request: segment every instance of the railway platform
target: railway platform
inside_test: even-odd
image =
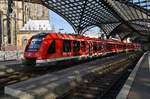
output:
[[[120,92],[116,98],[117,99],[150,99],[150,93],[149,95],[150,89],[150,51],[149,51],[145,53],[144,54],[140,59],[138,63],[137,63],[135,68],[134,69],[131,73],[129,77],[128,76],[128,80],[125,83]]]

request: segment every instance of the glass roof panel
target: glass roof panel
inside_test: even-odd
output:
[[[150,10],[150,0],[129,0],[129,2],[130,2],[141,7],[145,9]]]

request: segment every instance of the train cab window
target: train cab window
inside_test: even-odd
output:
[[[63,43],[63,52],[71,52],[71,41],[69,40],[64,40]]]
[[[82,48],[81,46],[82,51],[85,51],[85,46],[86,48],[85,41],[81,41],[81,44]]]
[[[55,44],[56,42],[54,39],[49,46],[47,53],[50,54],[57,52],[56,51],[55,45],[57,44]]]
[[[29,48],[24,49],[27,51],[38,51],[42,42],[42,39],[46,37],[47,35],[47,33],[40,33],[32,37],[31,41],[28,47]]]
[[[75,52],[80,50],[80,42],[78,41],[73,41],[73,51],[75,51]]]
[[[30,43],[30,44],[27,49],[27,51],[38,51],[38,50],[40,47],[42,40],[38,38],[33,38]]]

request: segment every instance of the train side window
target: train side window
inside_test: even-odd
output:
[[[75,51],[75,52],[80,50],[80,42],[78,41],[73,41],[73,51]]]
[[[81,44],[82,48],[81,46],[82,51],[85,51],[85,46],[86,48],[85,41],[81,41]]]
[[[48,52],[46,53],[51,54],[56,52],[55,44],[56,46],[56,41],[54,39],[50,45],[49,44]]]
[[[96,41],[93,45],[93,50],[96,51],[97,51],[97,45]]]
[[[119,48],[119,45],[117,45],[117,48]]]
[[[112,44],[109,44],[109,49],[113,48],[112,47]]]
[[[106,45],[106,49],[109,49],[109,45],[107,43]]]
[[[63,52],[71,52],[71,41],[69,40],[64,40],[63,43]]]
[[[100,43],[98,43],[98,50],[100,51],[102,48],[102,44]]]
[[[112,43],[111,45],[111,49],[112,49],[114,45]]]

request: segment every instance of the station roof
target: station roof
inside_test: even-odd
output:
[[[26,0],[23,1],[29,2],[41,4],[45,6],[58,14],[68,21],[72,26],[77,33],[82,34],[89,29],[95,26],[97,26],[101,28],[108,37],[112,35],[118,34],[122,40],[128,38],[126,37],[131,37],[133,41],[144,42],[150,42],[150,1],[148,0]],[[24,0],[16,0],[17,1],[22,1]]]

